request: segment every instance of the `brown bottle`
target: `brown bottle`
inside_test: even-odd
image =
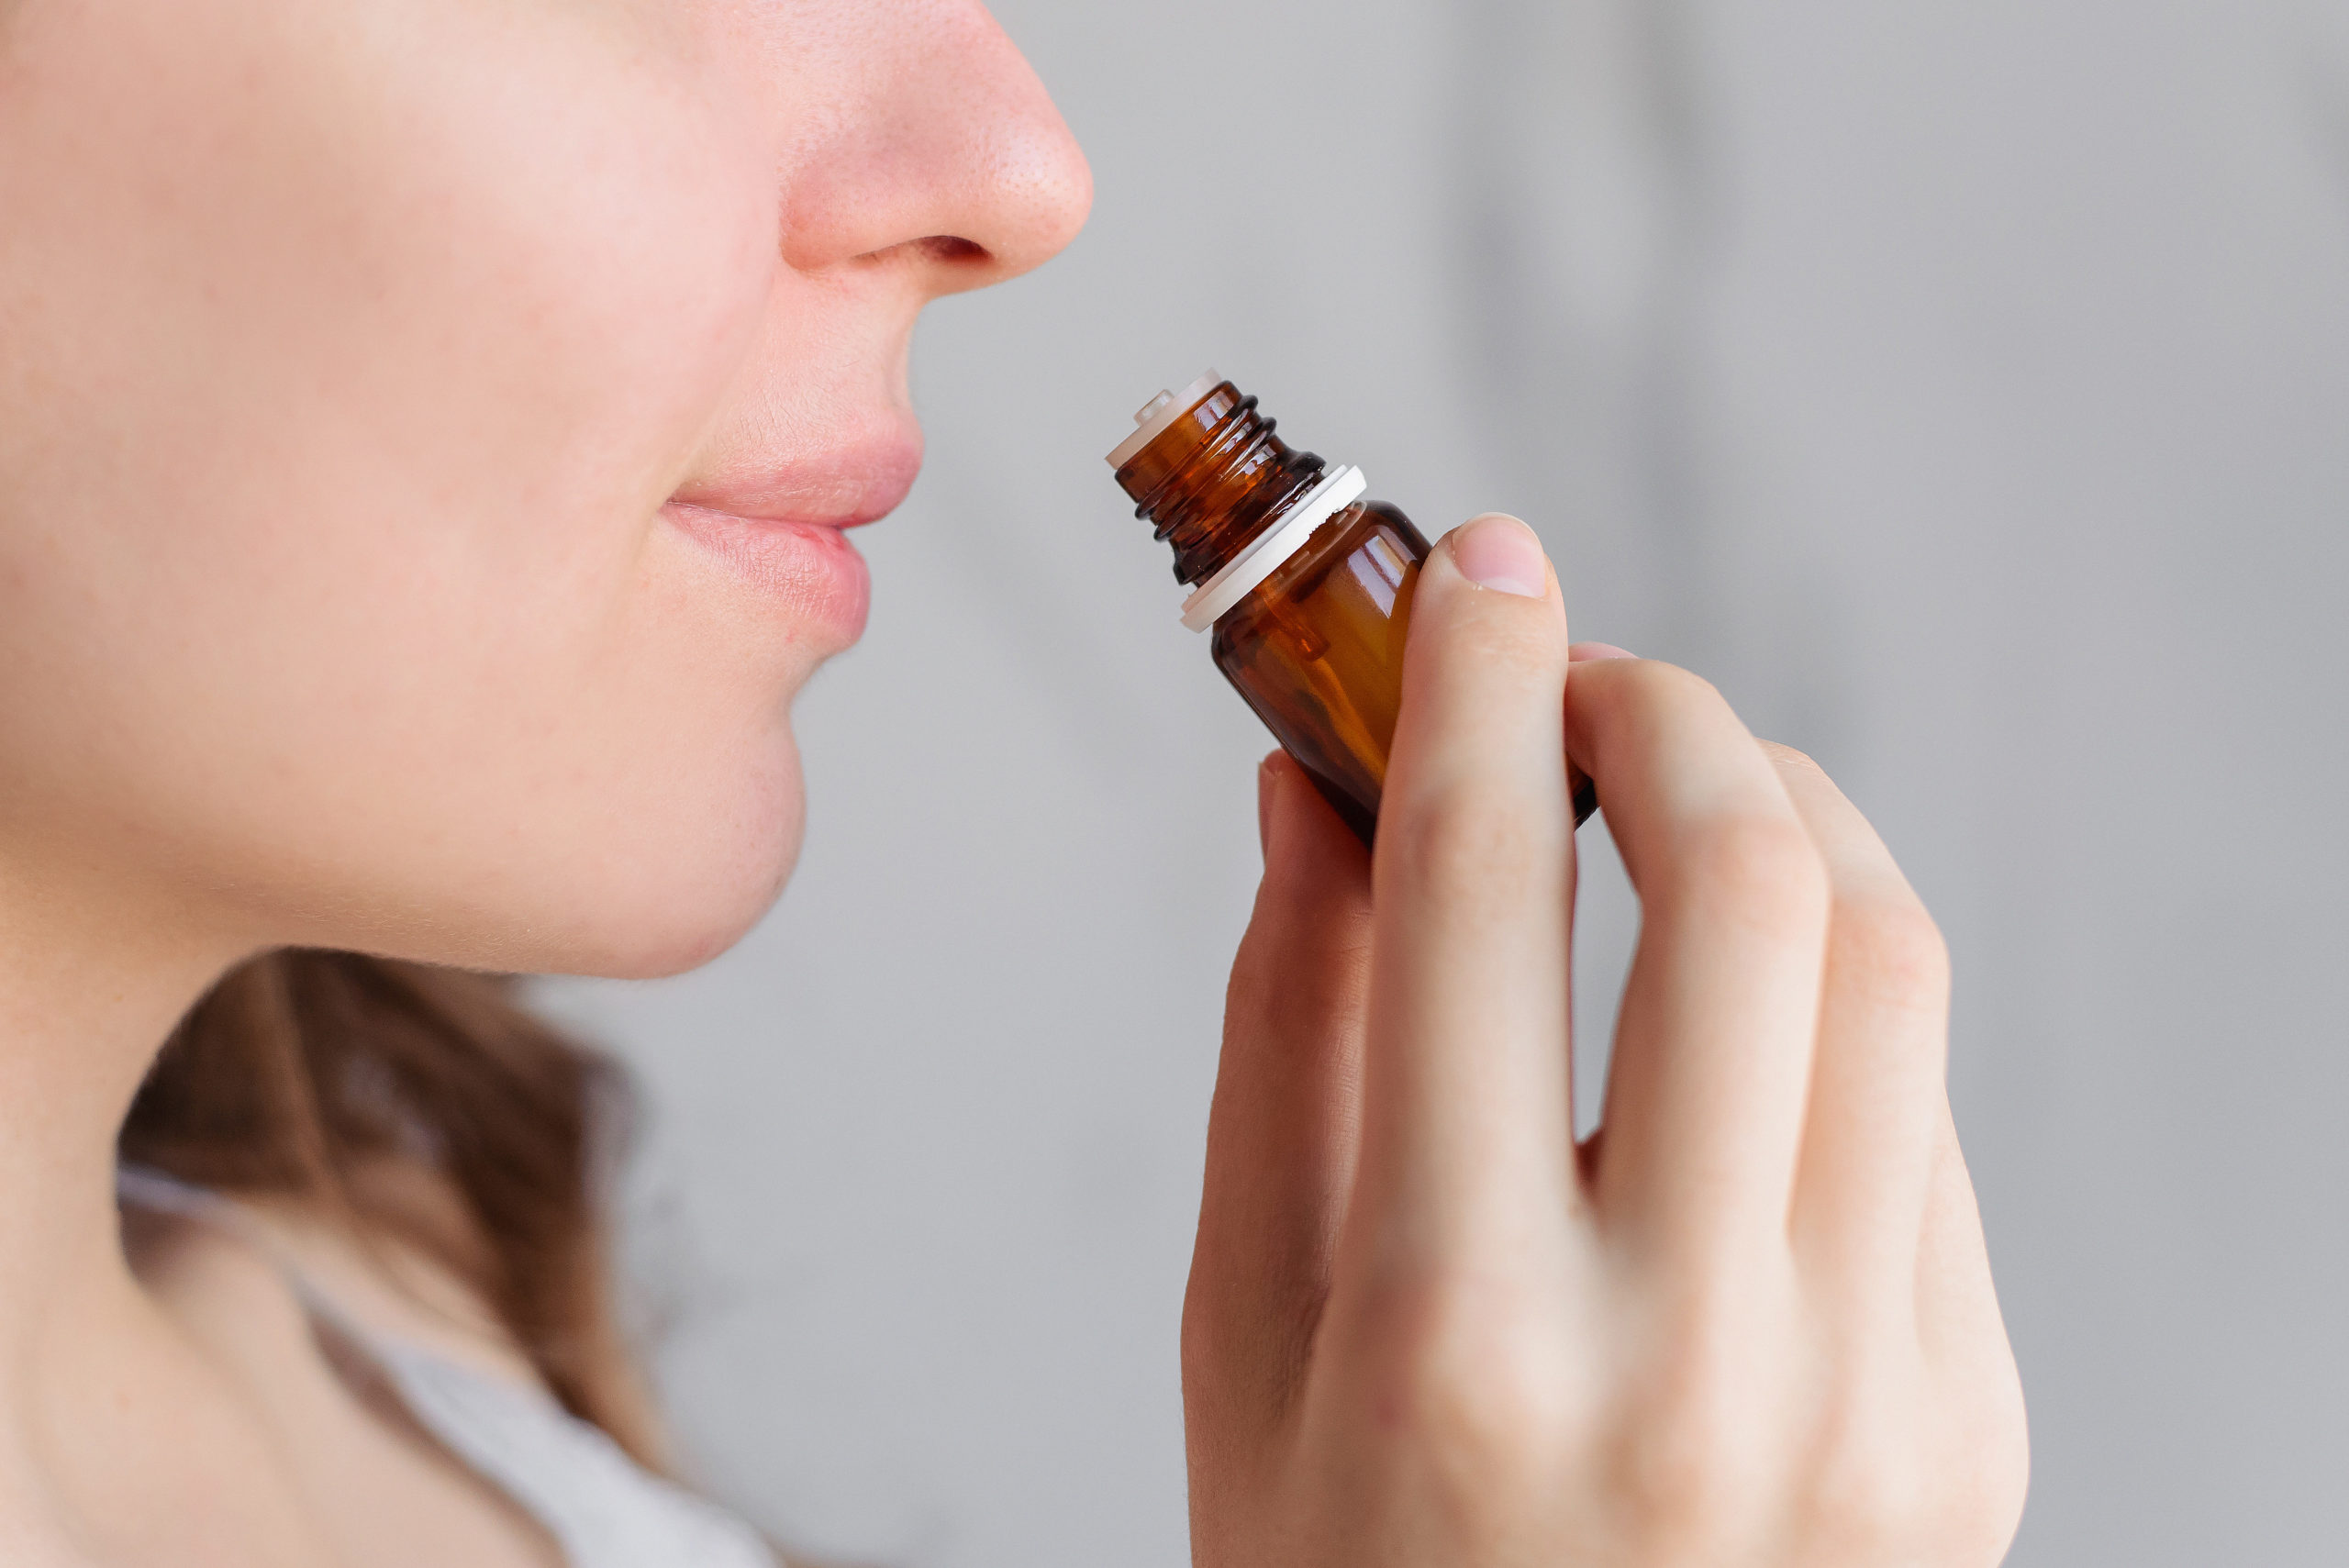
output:
[[[1275,737],[1366,844],[1372,840],[1399,701],[1403,651],[1413,592],[1430,545],[1406,515],[1387,504],[1362,499],[1365,481],[1353,468],[1330,469],[1317,454],[1294,450],[1274,435],[1275,421],[1258,415],[1257,403],[1211,371],[1180,393],[1162,393],[1136,415],[1137,430],[1108,456],[1118,482],[1174,551],[1175,578],[1196,590],[1185,606],[1185,624],[1211,631],[1212,658]]]

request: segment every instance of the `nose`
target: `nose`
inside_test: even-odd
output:
[[[932,295],[981,286],[1029,271],[1063,249],[1081,228],[1092,201],[1091,172],[1073,136],[1030,67],[987,12],[971,0],[854,6],[869,24],[832,34],[842,72],[841,103],[792,153],[784,195],[784,261],[811,273],[883,255],[908,259]]]

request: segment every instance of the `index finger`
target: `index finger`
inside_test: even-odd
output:
[[[1448,535],[1421,569],[1406,655],[1402,701],[1380,808],[1374,876],[1374,954],[1364,1066],[1363,1144],[1354,1212],[1379,1235],[1385,1256],[1410,1260],[1527,1258],[1541,1236],[1564,1236],[1561,1218],[1574,1202],[1567,975],[1574,877],[1573,825],[1560,708],[1569,656],[1562,596],[1531,531],[1516,519],[1487,516]]]

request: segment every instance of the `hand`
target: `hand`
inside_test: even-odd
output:
[[[1211,1568],[1727,1566],[1980,1568],[2002,1558],[2018,1522],[2028,1469],[2022,1403],[1943,1086],[1949,982],[1941,938],[1876,834],[1808,759],[1755,740],[1709,684],[1675,668],[1620,656],[1571,660],[1559,586],[1522,524],[1484,517],[1446,538],[1421,571],[1375,863],[1286,758],[1268,760],[1263,780],[1266,874],[1233,974],[1183,1340],[1195,1561]],[[1567,756],[1590,773],[1643,909],[1598,1135],[1577,1148],[1571,1106],[1569,957],[1575,871]]]

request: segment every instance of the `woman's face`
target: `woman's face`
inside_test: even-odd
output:
[[[730,944],[773,900],[796,855],[803,805],[788,706],[816,666],[860,633],[867,578],[841,528],[889,511],[913,479],[921,445],[904,384],[909,331],[925,301],[1034,266],[1073,236],[1090,200],[1085,162],[1037,81],[974,0],[0,0],[0,860],[6,875],[121,886],[259,942],[346,946],[478,966],[646,974],[688,967]]]

